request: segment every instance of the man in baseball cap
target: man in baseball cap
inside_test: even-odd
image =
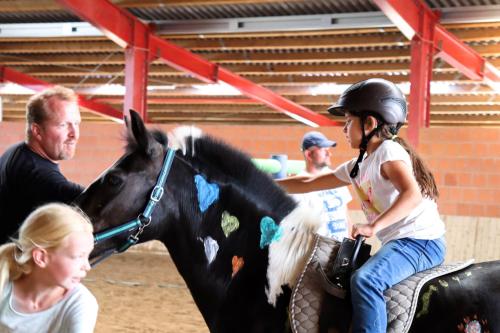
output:
[[[304,135],[302,142],[302,151],[304,151],[314,146],[322,148],[334,147],[336,146],[336,142],[328,139],[320,132],[314,131],[310,131]]]
[[[336,142],[331,140],[327,139],[325,135],[316,131],[312,131],[305,134],[302,141],[302,150],[306,164],[306,172],[312,175],[316,175],[328,170],[329,169],[324,169],[331,166],[331,160],[330,162],[331,153],[330,148],[336,146]]]
[[[341,241],[350,234],[351,227],[347,212],[347,203],[353,200],[347,187],[341,187],[339,188],[293,195],[297,201],[305,201],[313,208],[321,209],[321,225],[317,232],[321,235]],[[312,131],[305,134],[303,138],[301,147],[306,165],[306,169],[298,175],[317,175],[331,171],[331,148],[336,146],[336,142],[327,138],[324,134],[316,131]]]

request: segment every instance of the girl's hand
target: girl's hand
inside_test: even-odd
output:
[[[367,238],[372,237],[375,233],[375,229],[373,225],[367,224],[354,224],[352,230],[352,238],[356,239],[355,238],[359,235],[361,235]]]

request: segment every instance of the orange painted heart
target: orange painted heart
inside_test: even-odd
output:
[[[244,261],[243,257],[233,256],[232,261],[232,277],[234,277],[239,270],[244,266]]]

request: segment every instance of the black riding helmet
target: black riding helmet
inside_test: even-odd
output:
[[[406,119],[407,112],[405,96],[394,83],[383,79],[371,78],[354,84],[344,91],[341,95],[337,103],[330,107],[327,111],[334,115],[343,116],[347,112],[352,114],[361,116],[363,114],[372,115],[388,124],[403,124]]]
[[[327,111],[336,116],[342,116],[348,113],[360,117],[361,121],[362,137],[362,141],[359,148],[360,152],[355,165],[350,174],[351,178],[355,178],[359,170],[359,164],[362,160],[367,148],[368,142],[380,129],[383,123],[388,124],[391,133],[395,136],[406,120],[407,111],[405,96],[397,87],[394,83],[383,79],[371,78],[354,84],[344,91],[339,98],[338,102],[329,108]],[[379,123],[377,127],[373,131],[366,135],[364,131],[364,124],[367,116],[373,116],[378,119]]]

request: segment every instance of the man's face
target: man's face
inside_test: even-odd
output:
[[[54,99],[49,102],[50,111],[49,112],[49,118],[45,120],[42,124],[36,124],[38,127],[36,138],[48,158],[53,161],[64,160],[70,159],[74,156],[79,135],[79,127],[81,119],[77,102],[63,101]]]
[[[321,169],[328,166],[329,167],[331,166],[331,162],[330,158],[331,156],[331,152],[330,147],[321,148],[316,146],[312,147],[308,149],[309,154],[308,155],[311,162],[315,167],[317,169]]]

